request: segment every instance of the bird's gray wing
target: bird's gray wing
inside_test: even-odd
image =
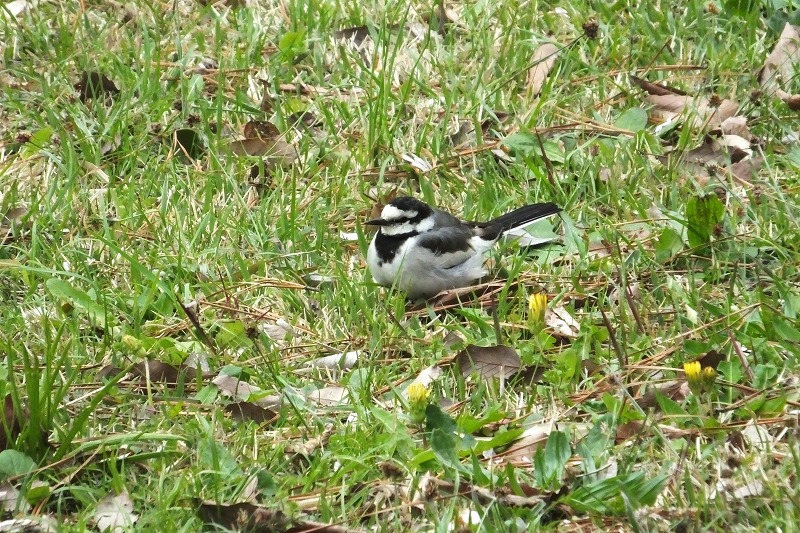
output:
[[[428,232],[423,233],[418,236],[418,244],[421,248],[429,251],[436,256],[436,264],[441,268],[450,268],[461,264],[473,257],[477,252],[470,243],[473,234],[469,228],[459,224],[460,225],[442,227]]]

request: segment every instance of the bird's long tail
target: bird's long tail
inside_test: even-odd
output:
[[[537,203],[521,207],[487,222],[470,224],[485,230],[484,237],[490,239],[498,238],[501,234],[509,230],[548,216],[559,213],[563,210],[554,203]]]

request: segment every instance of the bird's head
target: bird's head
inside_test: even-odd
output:
[[[379,233],[390,236],[396,236],[424,232],[433,229],[434,221],[434,211],[428,204],[411,197],[400,197],[392,200],[382,209],[380,218],[369,220],[365,224],[379,227]]]

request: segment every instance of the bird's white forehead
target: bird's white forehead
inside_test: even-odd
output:
[[[381,213],[381,218],[385,220],[390,221],[401,219],[406,219],[413,218],[417,216],[418,212],[413,210],[409,211],[403,210],[396,207],[390,204],[384,207]]]

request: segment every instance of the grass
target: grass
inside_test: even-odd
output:
[[[201,500],[229,527],[259,516],[280,531],[278,511],[300,523],[319,522],[357,530],[480,531],[588,529],[742,531],[756,528],[793,530],[800,521],[796,483],[800,460],[796,428],[800,297],[798,259],[798,147],[783,139],[798,128],[796,115],[779,100],[749,98],[791,5],[739,13],[707,2],[614,4],[575,2],[477,2],[452,5],[460,20],[442,35],[429,29],[430,5],[404,2],[263,2],[243,9],[187,2],[63,3],[43,1],[1,21],[3,50],[0,120],[0,210],[5,237],[0,243],[0,395],[7,398],[8,449],[0,454],[0,471],[20,499],[5,506],[7,517],[51,517],[66,531],[81,531],[96,521],[98,503],[109,496],[129,494],[138,530],[193,531],[209,526]],[[372,284],[362,259],[370,237],[362,229],[374,202],[394,192],[413,194],[470,219],[487,219],[530,201],[554,201],[563,207],[556,244],[529,253],[511,244],[493,257],[501,284],[492,309],[472,301],[446,311],[408,309],[403,295]],[[747,186],[720,173],[711,181],[655,156],[701,146],[706,131],[678,126],[664,134],[644,122],[631,136],[611,127],[636,124],[647,107],[629,73],[700,95],[737,99],[766,162]],[[463,375],[450,362],[467,343],[490,347],[501,342],[516,349],[524,366],[542,370],[529,382]],[[279,161],[251,175],[256,158],[232,156],[228,147],[249,120],[270,120],[298,153],[298,162]],[[565,46],[537,99],[525,85],[533,51],[548,39]],[[689,392],[682,364],[699,358],[716,371],[715,384]],[[120,90],[83,99],[75,86],[85,72],[100,72]],[[431,406],[405,398],[405,387],[433,364],[442,372],[427,385]],[[546,291],[550,307],[546,327],[529,317],[527,294]],[[311,366],[321,356],[358,352],[355,367],[332,371]],[[335,30],[369,24],[363,49],[335,37]],[[266,408],[257,421],[230,414],[235,399]],[[258,389],[246,395],[220,383],[218,376],[234,376]],[[416,173],[402,157],[414,153],[434,168]],[[338,387],[349,393],[344,402],[318,401]],[[575,319],[572,334],[553,318],[555,310]],[[452,135],[462,125],[476,132],[453,146]],[[506,138],[506,158],[491,152],[496,138]],[[597,39],[583,35],[590,18],[600,25]],[[158,361],[180,369],[160,381]],[[312,128],[296,122],[301,111],[314,119]],[[241,516],[228,505],[245,502]],[[310,288],[311,273],[324,281]]]

